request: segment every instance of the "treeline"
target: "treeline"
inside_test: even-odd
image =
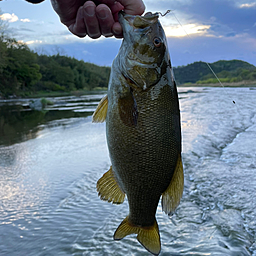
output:
[[[221,82],[232,83],[244,81],[256,81],[256,67],[253,65],[243,61],[239,60],[235,60],[227,61],[222,60],[209,64],[214,71]],[[207,84],[218,83],[218,81],[211,71],[207,64],[204,62],[195,62],[186,66],[181,66],[174,68],[174,72],[176,80],[178,85],[181,84],[197,83],[198,84]]]
[[[24,96],[34,95],[37,92],[69,92],[79,90],[92,90],[98,87],[99,88],[107,87],[110,73],[110,67],[101,67],[91,63],[86,63],[70,57],[62,56],[58,54],[52,56],[40,55],[30,50],[26,44],[18,42],[14,39],[2,36],[0,38],[0,97],[7,97],[11,95]],[[244,81],[256,81],[256,67],[246,62],[238,60],[230,61],[219,61],[209,64],[221,81],[230,83]],[[177,84],[210,84],[218,82],[205,62],[196,62],[188,65],[174,68],[174,72]]]
[[[70,57],[62,56],[58,54],[52,56],[40,55],[30,50],[26,44],[18,42],[14,39],[0,36],[0,96],[6,97],[10,95],[25,96],[40,91],[51,91],[68,92],[78,90],[92,90],[97,87],[107,87],[110,71],[110,67],[101,67],[93,64],[80,61]]]

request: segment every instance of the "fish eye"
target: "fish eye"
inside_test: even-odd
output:
[[[160,38],[156,37],[155,37],[153,41],[153,42],[155,46],[156,47],[160,47],[162,44],[162,40]]]

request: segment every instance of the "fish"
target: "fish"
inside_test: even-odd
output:
[[[114,233],[114,240],[122,240],[126,235],[137,234],[137,239],[152,255],[158,255],[161,250],[161,244],[158,224],[155,217],[160,198],[163,211],[167,214],[172,214],[180,202],[183,193],[184,179],[181,151],[181,132],[179,103],[177,89],[171,64],[165,33],[159,19],[159,13],[148,12],[144,16],[130,15],[123,12],[119,12],[119,21],[123,29],[123,40],[118,53],[112,65],[107,94],[100,102],[93,115],[93,123],[106,122],[106,135],[111,165],[110,169],[97,181],[97,190],[101,199],[116,204],[122,204],[127,196],[129,207],[129,215],[123,220]]]

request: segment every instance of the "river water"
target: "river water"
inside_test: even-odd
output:
[[[92,124],[92,114],[104,93],[77,97],[68,97],[52,98],[53,105],[47,107],[43,112],[31,111],[28,106],[29,100],[0,100],[0,255],[16,256],[25,255],[29,256],[74,255],[102,256],[115,255],[142,256],[150,255],[137,241],[134,234],[119,241],[114,241],[112,237],[115,230],[128,213],[128,205],[126,200],[122,205],[112,205],[99,199],[95,188],[97,180],[107,171],[110,165],[105,135],[105,124]],[[179,95],[182,121],[183,151],[182,155],[185,175],[185,187],[182,200],[174,215],[169,217],[163,213],[159,204],[156,216],[159,224],[162,246],[161,256],[168,255],[230,255],[234,256],[249,255],[256,255],[256,174],[256,90],[252,88],[179,88]]]

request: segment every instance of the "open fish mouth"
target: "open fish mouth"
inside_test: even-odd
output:
[[[157,20],[158,20],[159,16],[159,13],[154,13],[148,12],[143,16],[136,16],[127,14],[123,11],[120,11],[118,17],[119,17],[119,21],[123,28],[124,25],[125,27],[125,20],[132,26],[136,28],[144,28],[149,26]]]

